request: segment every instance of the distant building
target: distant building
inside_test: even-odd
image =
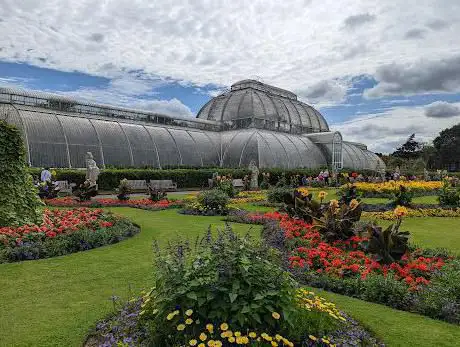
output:
[[[80,168],[85,166],[84,159],[86,152],[92,152],[96,161],[102,166],[129,167],[152,167],[157,168],[191,166],[247,167],[253,159],[260,168],[316,168],[325,167],[378,170],[385,166],[381,159],[362,144],[343,141],[340,132],[331,132],[325,119],[316,109],[298,100],[294,93],[253,80],[243,80],[232,85],[231,90],[212,99],[202,107],[196,118],[163,115],[143,110],[137,110],[84,102],[58,95],[0,87],[0,118],[19,127],[23,131],[29,165],[36,167],[61,167]]]

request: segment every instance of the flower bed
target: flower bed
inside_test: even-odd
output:
[[[98,209],[78,208],[70,210],[53,210],[45,209],[43,215],[43,221],[41,225],[26,225],[18,227],[6,227],[0,228],[0,263],[53,257],[94,248],[118,242],[139,232],[139,228],[126,219]]]
[[[266,192],[262,191],[241,191],[234,197],[236,198],[231,199],[231,203],[234,204],[242,203],[259,202],[265,201],[267,200],[267,196]]]
[[[387,264],[379,263],[375,256],[367,252],[364,246],[368,240],[366,236],[354,236],[347,239],[328,243],[324,241],[316,227],[299,219],[294,219],[285,214],[277,212],[258,214],[240,212],[229,217],[230,221],[260,224],[265,224],[263,236],[267,242],[284,253],[287,265],[297,278],[311,285],[366,300],[388,305],[400,309],[410,310],[455,323],[460,323],[460,284],[457,283],[460,278],[460,261],[443,253],[419,249],[411,250],[402,256],[400,260]],[[405,214],[407,210],[400,207],[397,214]]]
[[[142,293],[142,298],[132,300],[122,307],[114,316],[98,324],[94,332],[86,342],[86,346],[232,346],[241,345],[264,346],[294,346],[357,345],[376,346],[378,342],[331,303],[307,290],[298,288],[298,284],[279,264],[277,254],[264,244],[251,239],[249,235],[241,237],[235,234],[227,227],[214,238],[210,230],[196,243],[193,251],[188,241],[172,242],[164,252],[155,247],[154,262],[156,278],[151,290]]]
[[[141,297],[131,300],[119,308],[114,314],[99,322],[84,344],[85,347],[103,346],[105,347],[122,345],[126,346],[142,346],[147,345],[142,342],[148,339],[147,330],[141,324],[141,314],[145,305],[145,298]],[[318,337],[310,334],[306,339],[304,346],[352,346],[361,345],[382,347],[386,345],[379,342],[356,321],[345,313],[337,310],[335,305],[316,295],[312,292],[308,292],[309,300],[306,304],[312,309],[336,315],[343,322],[340,327],[333,331],[328,336]],[[203,329],[203,334],[194,339],[189,340],[188,346],[204,346],[209,345],[209,341],[214,341],[214,346],[219,346],[221,341],[226,342],[228,346],[232,345],[230,341],[234,340],[234,344],[241,344],[247,340],[255,340],[257,346],[272,346],[271,341],[275,342],[280,346],[289,346],[290,341],[280,335],[271,336],[265,333],[258,334],[253,331],[249,331],[244,335],[240,335],[237,331],[233,332],[228,324],[222,324],[216,327],[209,325]],[[259,343],[258,338],[262,338],[263,343]],[[214,340],[209,330],[215,335]],[[184,323],[188,316],[184,315]],[[204,342],[200,339],[206,336]]]
[[[429,195],[436,195],[443,185],[442,181],[389,181],[387,182],[377,183],[357,182],[353,184],[356,188],[358,193],[365,197],[390,197],[402,186],[410,190],[414,193],[414,196]],[[341,187],[342,190],[346,189],[348,185],[345,185]]]
[[[419,208],[413,209],[411,208],[407,209],[406,216],[409,217],[460,217],[460,208],[442,208],[439,207],[435,208]],[[362,216],[366,218],[373,218],[387,220],[396,220],[397,218],[393,212],[394,211],[387,211],[383,212],[363,212]]]
[[[183,202],[179,200],[165,200],[155,201],[148,199],[140,199],[124,200],[105,198],[107,199],[94,199],[87,201],[80,201],[70,197],[65,197],[63,198],[58,198],[45,200],[46,205],[60,207],[77,207],[81,206],[90,207],[130,207],[151,210],[162,210],[170,208],[174,208],[183,206]]]

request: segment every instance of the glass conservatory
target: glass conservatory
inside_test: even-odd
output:
[[[142,110],[136,110],[84,102],[54,94],[5,88],[0,88],[0,118],[22,129],[29,165],[35,167],[60,167],[79,168],[84,167],[85,152],[91,152],[101,167],[111,166],[120,167],[150,167],[159,168],[184,166],[207,167],[247,167],[252,160],[261,168],[313,168],[326,167],[376,170],[384,165],[378,156],[367,150],[366,145],[343,141],[339,132],[331,132],[324,117],[311,106],[297,100],[297,96],[291,92],[252,80],[245,80],[234,84],[229,91],[212,99],[202,107],[196,118],[175,117]]]

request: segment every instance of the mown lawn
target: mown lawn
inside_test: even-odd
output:
[[[436,320],[431,319],[427,317],[393,309],[386,306],[367,302],[353,298],[312,288],[310,289],[336,303],[337,306],[349,313],[356,319],[369,329],[388,346],[410,346],[423,347],[444,346],[448,347],[460,345],[460,327],[455,325]]]
[[[201,217],[180,215],[174,210],[155,212],[126,208],[112,208],[117,212],[129,217],[141,226],[142,232],[133,238],[114,245],[62,257],[28,262],[0,265],[0,346],[80,346],[87,332],[95,323],[112,309],[111,295],[125,297],[137,294],[141,288],[150,288],[153,279],[151,243],[155,237],[163,244],[177,235],[194,239],[205,231],[208,225],[224,227],[224,224],[219,217]],[[460,327],[408,313],[346,297],[325,292],[324,295],[336,301],[340,307],[363,322],[390,346],[452,346],[460,342]],[[446,239],[448,248],[459,251],[460,247],[460,238],[455,238],[454,227],[456,220],[433,218],[422,222],[420,218],[413,225],[412,219],[405,222],[405,226],[416,235],[418,242],[426,242],[425,246],[437,247],[440,239]],[[234,229],[241,234],[251,228],[251,233],[258,235],[261,227],[235,224]],[[430,223],[437,228],[429,227]]]
[[[0,264],[0,346],[80,346],[89,328],[112,309],[111,295],[126,297],[131,289],[133,296],[143,288],[150,287],[153,279],[151,246],[154,237],[163,243],[177,235],[186,236],[193,240],[199,235],[203,234],[210,224],[215,228],[225,226],[220,217],[191,217],[178,214],[176,210],[152,212],[128,208],[113,208],[118,212],[129,217],[141,226],[142,230],[137,236],[117,244],[93,250],[56,258],[9,264]],[[236,224],[233,230],[243,233],[250,229],[255,235],[259,235],[261,227]]]
[[[414,197],[412,201],[415,204],[438,204],[437,196],[436,196],[430,195],[432,196],[426,196]],[[368,204],[387,204],[392,201],[391,200],[383,198],[363,198],[362,201]]]

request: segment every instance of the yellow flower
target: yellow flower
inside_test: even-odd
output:
[[[175,313],[169,313],[167,316],[167,320],[169,321],[173,319],[175,315],[173,314]]]
[[[238,331],[234,333],[235,337],[237,337],[241,336],[241,332]]]
[[[311,335],[309,335],[309,338],[314,341],[317,341],[317,338],[315,336]]]
[[[337,208],[339,207],[339,203],[338,200],[334,199],[332,200],[330,200],[329,206],[332,208]]]
[[[278,343],[274,341],[271,341],[271,345],[274,347],[277,347],[278,345]]]
[[[228,338],[228,341],[231,343],[235,342],[235,337],[232,336]]]
[[[201,333],[199,337],[199,338],[201,341],[205,341],[207,339],[207,335],[205,333]]]
[[[320,199],[324,199],[327,195],[328,193],[324,191],[320,191],[318,194],[318,198]]]
[[[223,323],[220,325],[220,329],[223,331],[229,330],[228,329],[228,325],[227,323]]]
[[[308,189],[304,188],[300,188],[296,191],[298,191],[302,197],[306,197],[310,194],[309,193]]]
[[[406,215],[407,215],[408,211],[406,207],[402,206],[397,206],[394,211],[394,214],[398,217],[402,217]]]
[[[277,320],[280,319],[280,314],[276,312],[272,312],[272,317]]]
[[[189,318],[184,322],[188,325],[189,325],[193,323],[193,320]]]
[[[217,347],[222,347],[222,342],[218,340],[217,339],[214,343],[214,346]]]
[[[354,199],[351,200],[349,205],[352,210],[353,210],[358,206],[360,202],[358,200]]]
[[[254,332],[250,332],[249,335],[249,337],[254,338],[258,337],[256,336],[258,335]]]
[[[213,333],[214,327],[212,324],[208,324],[207,323],[206,328],[210,333]]]
[[[330,344],[330,341],[324,338],[320,339],[323,340],[321,341],[327,344]]]
[[[179,331],[183,331],[184,330],[186,326],[184,324],[180,324],[177,326],[177,330]]]
[[[189,345],[192,346],[196,346],[198,342],[197,341],[196,339],[193,339],[189,341]]]
[[[188,309],[185,313],[187,316],[191,316],[193,314],[193,310],[192,309]]]
[[[265,333],[263,333],[262,332],[261,337],[267,341],[272,341],[272,337]]]
[[[197,346],[200,347],[205,347],[207,346],[203,343],[201,343]]]
[[[210,347],[214,347],[215,345],[215,341],[213,340],[209,340],[208,342],[208,346]]]
[[[278,333],[277,335],[276,333],[275,338],[278,342],[279,341],[282,339],[282,335],[281,337]]]

